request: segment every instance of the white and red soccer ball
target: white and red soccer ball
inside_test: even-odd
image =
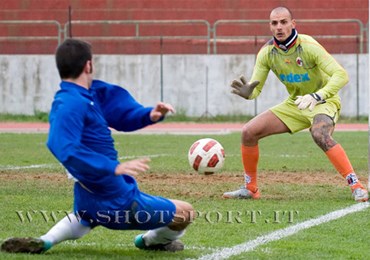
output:
[[[225,158],[225,154],[223,146],[217,141],[213,139],[209,138],[204,138],[196,141],[192,144],[188,152],[188,158],[190,166],[196,171],[201,174],[209,175],[220,171],[224,164]]]

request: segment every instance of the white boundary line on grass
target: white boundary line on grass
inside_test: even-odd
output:
[[[60,164],[54,163],[52,164],[39,164],[23,166],[16,166],[4,165],[0,165],[0,170],[16,170],[25,169],[44,168],[50,168],[58,165],[62,167],[62,165]],[[150,155],[131,156],[122,156],[118,158],[119,160],[126,159],[145,158],[143,157],[154,158],[167,156],[171,156],[171,154],[148,154]]]
[[[53,164],[39,164],[35,165],[19,166],[11,166],[7,165],[3,166],[0,165],[0,170],[16,170],[25,169],[42,168],[50,168],[54,166],[59,165],[55,163]]]
[[[295,234],[302,230],[304,230],[325,223],[338,219],[352,213],[358,212],[364,210],[370,206],[369,201],[364,203],[358,203],[352,206],[332,212],[322,216],[282,229],[273,232],[256,238],[256,239],[228,248],[216,250],[212,253],[205,255],[201,256],[198,260],[219,259],[226,259],[232,256],[251,251],[262,245],[266,244],[270,242],[279,240],[284,238]]]

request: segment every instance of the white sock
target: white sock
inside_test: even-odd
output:
[[[143,238],[146,246],[148,246],[158,244],[166,244],[177,239],[178,239],[184,235],[185,231],[185,230],[178,231],[172,230],[166,226],[164,227],[159,228],[152,230],[150,230],[143,235]]]
[[[83,225],[81,224],[73,213],[70,213],[69,215],[65,217],[61,220],[55,225],[44,235],[39,238],[43,240],[51,243],[54,245],[66,240],[72,240],[77,239],[81,237],[90,232],[91,228]]]

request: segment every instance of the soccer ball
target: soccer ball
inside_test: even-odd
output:
[[[188,152],[188,158],[190,166],[199,173],[207,175],[213,174],[221,170],[224,164],[225,156],[224,148],[222,146],[219,142],[213,139],[209,138],[204,138],[196,141],[192,144]]]

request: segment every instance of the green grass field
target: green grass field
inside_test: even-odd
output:
[[[182,259],[195,258],[251,241],[259,237],[356,204],[352,199],[350,191],[342,178],[334,169],[324,154],[313,142],[308,132],[303,132],[294,135],[284,134],[263,139],[260,143],[259,183],[262,194],[261,200],[225,200],[221,198],[223,192],[238,188],[243,182],[241,161],[239,152],[240,134],[236,133],[224,135],[152,135],[114,134],[116,145],[122,160],[145,156],[151,157],[151,170],[137,178],[142,191],[167,197],[185,200],[193,204],[199,216],[189,228],[182,240],[187,247],[184,251],[175,253],[140,251],[133,246],[133,239],[141,231],[114,231],[99,227],[86,236],[76,241],[67,241],[56,246],[43,255],[15,255],[0,253],[0,259]],[[11,236],[39,236],[43,234],[72,208],[72,182],[65,177],[64,170],[48,151],[45,146],[46,134],[5,134],[0,134],[0,199],[1,203],[0,226],[0,242]],[[272,242],[260,245],[250,251],[237,254],[229,259],[369,259],[370,223],[370,207],[363,210],[314,227],[302,230],[294,234]],[[225,164],[222,172],[209,176],[197,175],[188,165],[187,152],[191,144],[196,140],[204,137],[216,138],[224,147],[226,154]],[[361,181],[366,185],[368,172],[368,132],[337,132],[333,136],[345,149]]]

